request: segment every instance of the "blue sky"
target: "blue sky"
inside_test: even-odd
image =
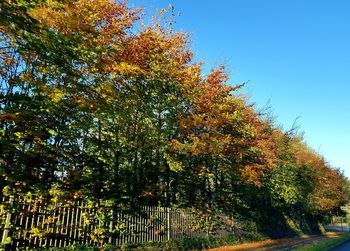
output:
[[[220,63],[225,63],[232,72],[231,84],[249,81],[244,91],[258,107],[263,107],[269,100],[278,123],[289,129],[297,117],[301,130],[305,132],[305,138],[309,145],[322,154],[333,166],[342,168],[346,175],[350,178],[350,133],[348,132],[350,121],[350,1],[296,0],[213,0],[132,0],[133,5],[145,7],[147,13],[153,13],[157,9],[173,4],[175,11],[182,14],[176,18],[175,30],[191,32],[192,47],[197,59],[205,61],[207,70]]]

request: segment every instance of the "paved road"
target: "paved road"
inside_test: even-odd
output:
[[[350,227],[348,226],[342,226],[344,227],[336,226],[327,226],[324,228],[328,231],[337,231],[346,232],[350,232]]]
[[[330,250],[328,251],[349,251],[350,249],[350,241],[348,241],[346,242],[340,246],[337,247]]]

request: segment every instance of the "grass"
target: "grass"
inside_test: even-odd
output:
[[[323,241],[314,245],[310,245],[303,247],[295,249],[293,250],[296,251],[323,251],[328,250],[342,244],[343,243],[349,240],[350,240],[350,233],[348,233],[341,236]]]

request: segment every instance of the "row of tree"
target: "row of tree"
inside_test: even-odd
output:
[[[228,84],[228,75],[224,67],[219,67],[204,75],[201,63],[194,62],[187,34],[173,31],[170,22],[154,21],[148,26],[141,21],[141,10],[128,7],[127,2],[113,3],[107,0],[32,0],[5,0],[0,2],[0,83],[0,183],[4,194],[64,195],[66,199],[79,197],[92,200],[110,200],[117,205],[132,207],[139,205],[173,205],[261,216],[268,211],[286,212],[295,210],[302,214],[319,216],[336,209],[348,200],[348,181],[340,171],[332,168],[323,157],[308,147],[299,135],[292,130],[287,132],[278,127],[266,112],[257,110],[246,98],[238,94],[241,85],[233,86]]]

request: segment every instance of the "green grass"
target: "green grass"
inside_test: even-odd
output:
[[[294,251],[325,251],[342,244],[343,243],[349,240],[350,240],[350,233],[349,233],[342,235],[342,236],[326,240],[311,246],[307,246],[300,248],[294,249]]]

